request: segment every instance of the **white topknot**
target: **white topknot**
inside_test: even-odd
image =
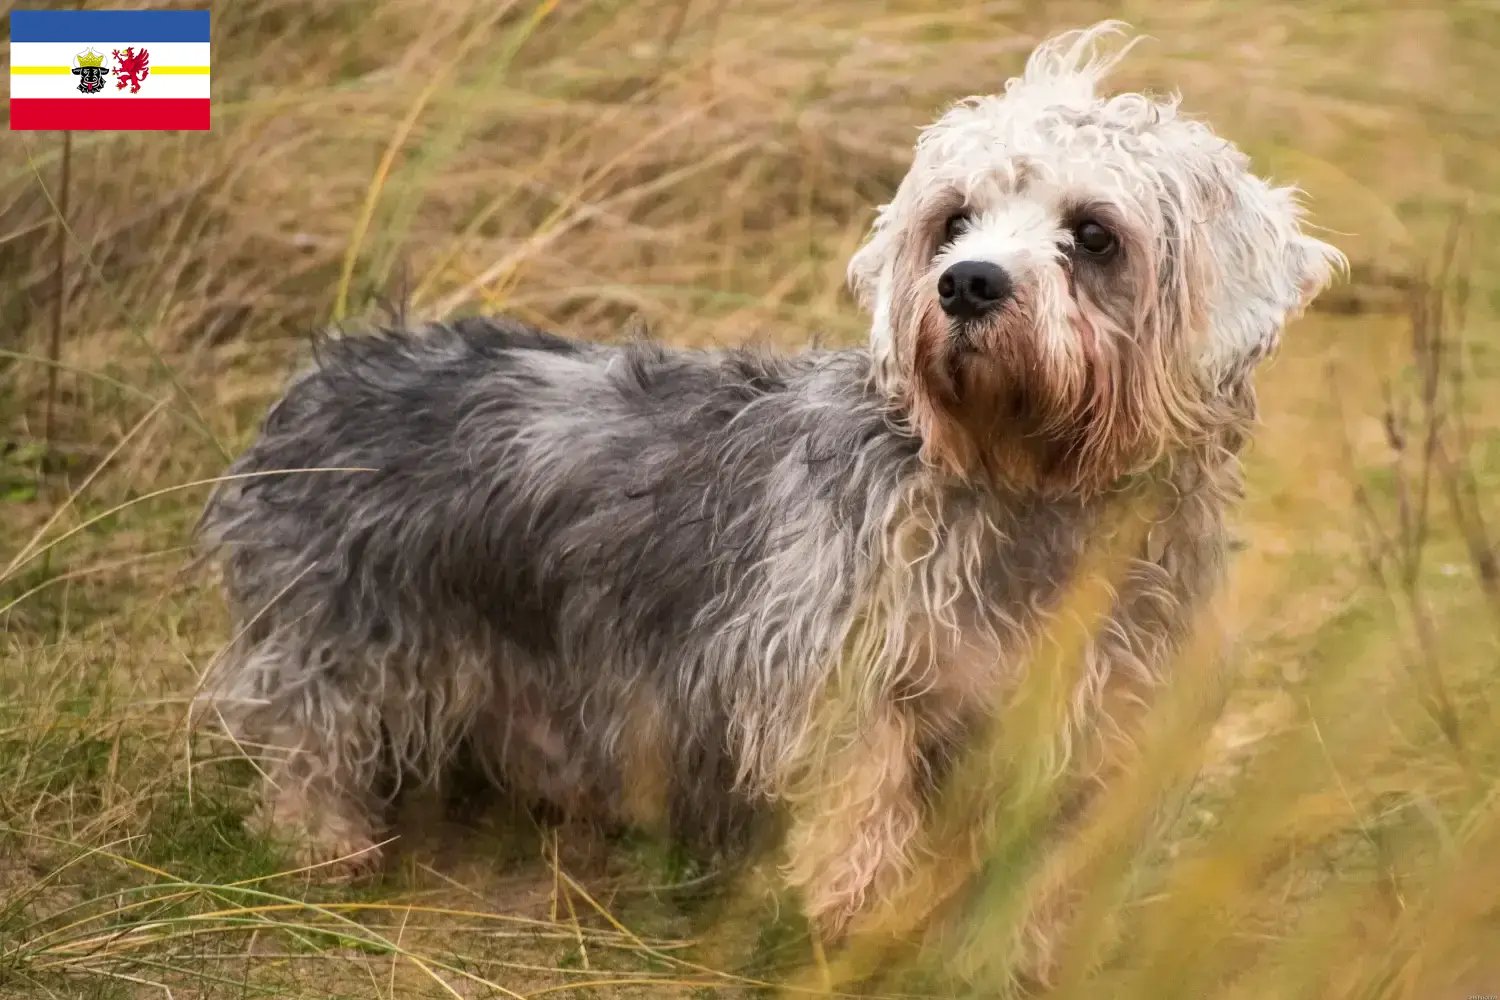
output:
[[[1005,86],[1007,94],[1019,86],[1050,89],[1052,99],[1059,103],[1087,102],[1095,98],[1095,87],[1141,40],[1140,36],[1131,38],[1115,51],[1105,51],[1100,44],[1106,37],[1126,35],[1129,25],[1120,20],[1106,20],[1089,27],[1062,33],[1039,45],[1028,59],[1022,76],[1008,80]]]

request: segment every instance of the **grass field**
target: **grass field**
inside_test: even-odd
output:
[[[0,142],[0,998],[228,998],[809,995],[821,988],[806,933],[762,896],[727,886],[645,840],[611,844],[491,809],[465,823],[406,821],[396,866],[376,884],[340,889],[294,872],[244,828],[249,768],[187,735],[183,707],[228,628],[210,579],[186,570],[188,532],[211,479],[249,438],[312,328],[401,302],[421,317],[498,309],[602,339],[640,325],[677,344],[855,342],[865,325],[842,286],[845,261],[903,172],[915,129],[952,98],[1002,85],[1040,36],[1115,15],[1152,35],[1121,68],[1118,86],[1175,90],[1275,178],[1301,185],[1353,274],[1292,329],[1261,381],[1264,424],[1251,458],[1239,553],[1225,607],[1237,685],[1209,741],[1175,750],[1197,777],[1181,815],[1142,863],[1099,875],[1098,896],[1122,932],[1101,966],[1073,962],[1054,995],[1125,1000],[1445,1000],[1500,993],[1500,581],[1491,537],[1500,469],[1500,6],[1494,1],[1267,0],[930,2],[791,0],[235,0],[214,5],[214,126],[209,134],[74,134],[16,133]],[[885,954],[881,974],[832,989],[888,996],[996,996],[984,942],[1004,923],[1006,882],[992,878],[991,907],[958,954]]]

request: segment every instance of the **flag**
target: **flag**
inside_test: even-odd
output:
[[[134,11],[102,10],[13,10],[10,14],[10,130],[208,130],[210,123],[210,16],[208,11],[162,10]]]

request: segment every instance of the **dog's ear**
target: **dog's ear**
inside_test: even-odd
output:
[[[1211,379],[1221,385],[1246,377],[1258,363],[1276,350],[1284,325],[1298,316],[1347,264],[1340,250],[1304,232],[1304,211],[1296,188],[1272,186],[1252,173],[1241,171],[1231,185],[1231,195],[1211,223],[1208,249],[1216,267],[1205,359]]]
[[[1332,245],[1299,232],[1293,243],[1291,267],[1295,278],[1299,281],[1300,297],[1293,314],[1299,316],[1332,281],[1334,277],[1347,270],[1347,259],[1344,254]]]
[[[1346,260],[1343,254],[1333,246],[1309,235],[1304,231],[1305,212],[1300,200],[1301,192],[1291,187],[1272,188],[1262,182],[1257,187],[1264,189],[1269,200],[1267,211],[1272,217],[1270,223],[1280,240],[1280,269],[1285,281],[1288,294],[1283,322],[1297,318],[1331,282],[1335,274],[1345,268]]]
[[[847,282],[858,304],[867,312],[874,310],[882,274],[891,258],[893,237],[892,228],[893,204],[888,204],[880,208],[864,243],[851,259],[846,272]]]

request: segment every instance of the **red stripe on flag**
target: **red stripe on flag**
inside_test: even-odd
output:
[[[206,98],[161,98],[92,100],[83,98],[11,98],[10,103],[10,130],[208,130],[210,126],[210,100]]]

